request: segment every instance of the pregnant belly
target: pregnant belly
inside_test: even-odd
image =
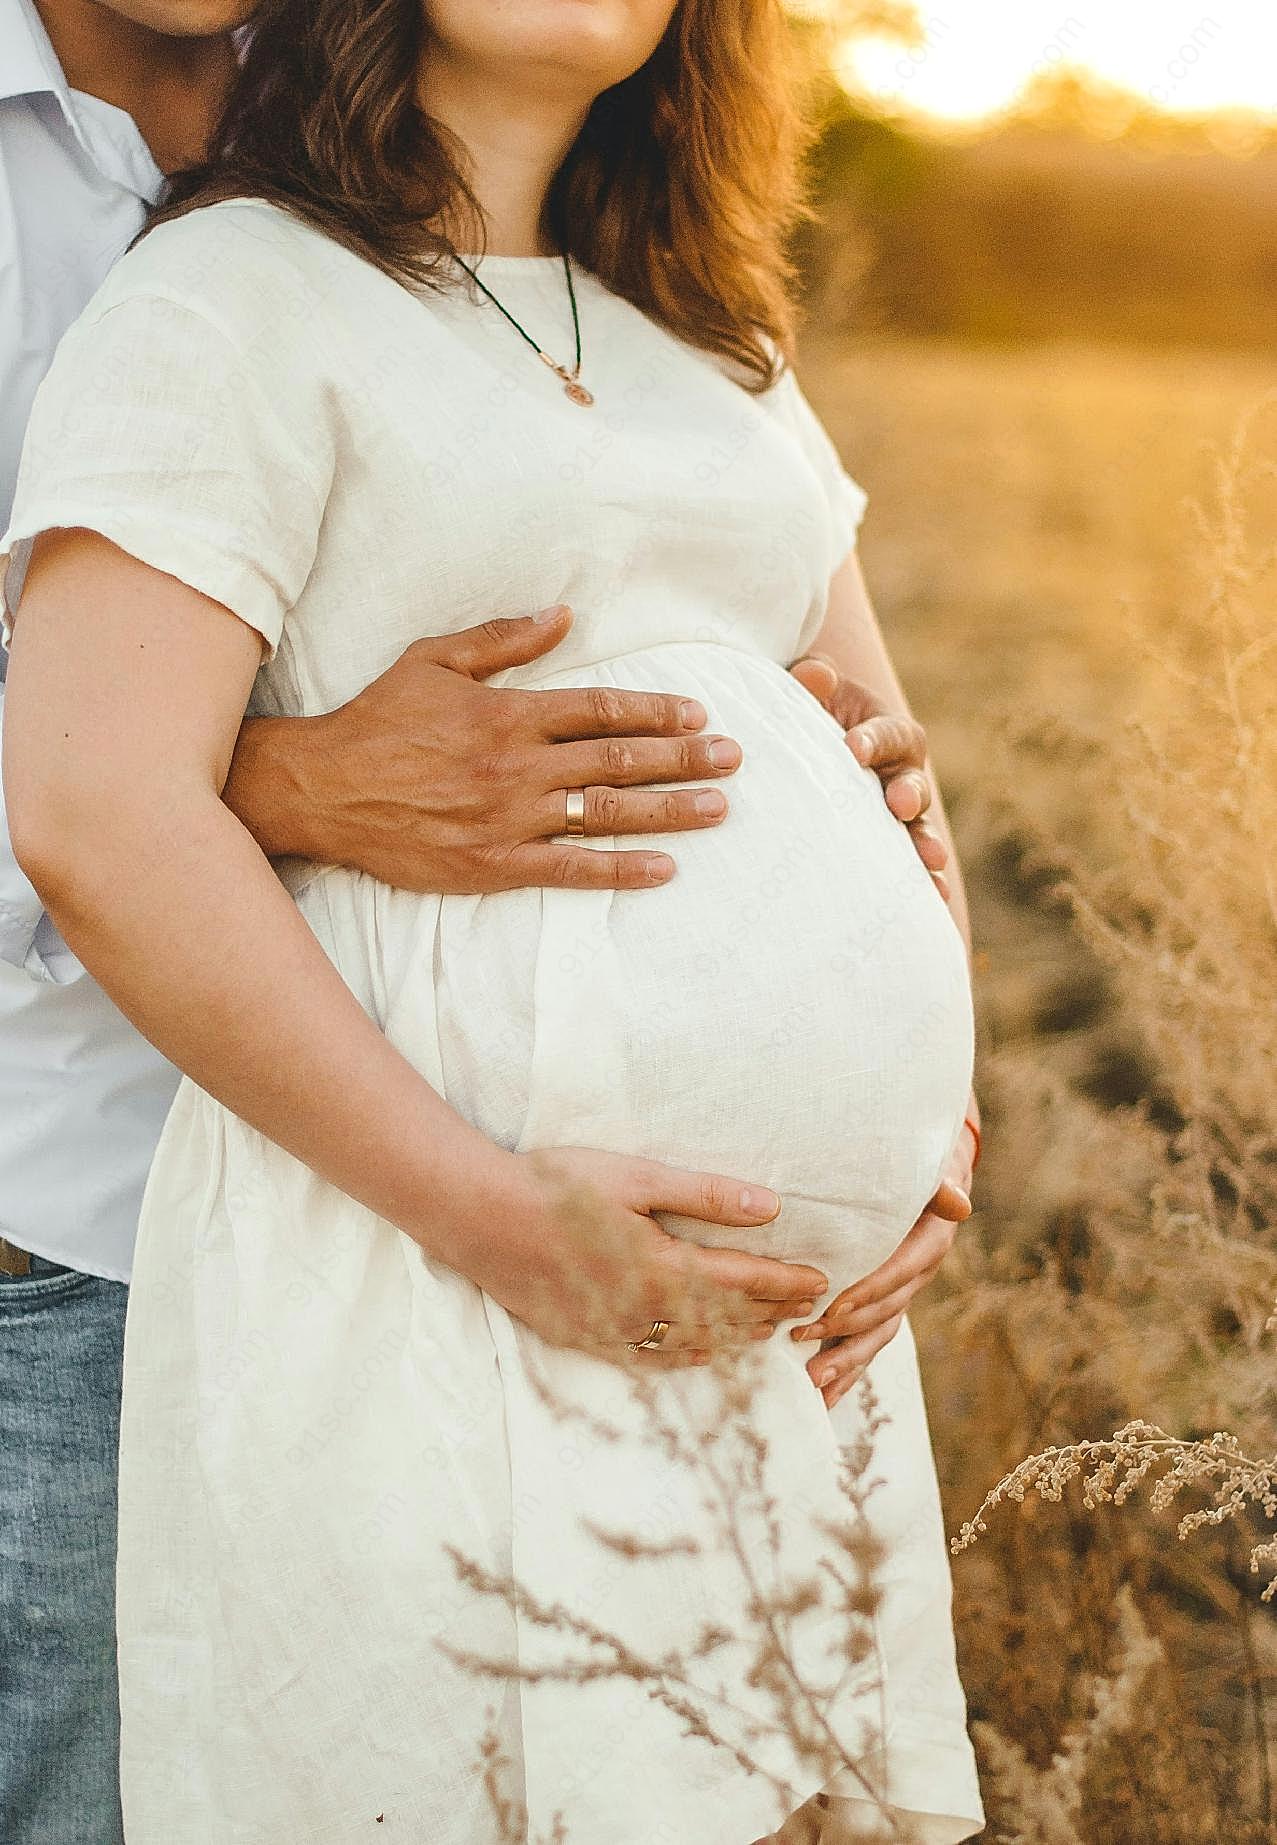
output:
[[[700,697],[714,727],[740,740],[745,762],[728,787],[732,811],[719,829],[666,839],[680,870],[668,887],[642,893],[519,892],[474,899],[421,899],[334,872],[302,895],[303,906],[345,972],[352,960],[385,1027],[467,1117],[509,1146],[593,1145],[770,1184],[785,1200],[779,1222],[755,1234],[677,1221],[679,1233],[815,1262],[841,1287],[893,1250],[933,1191],[960,1129],[971,1077],[972,1018],[965,952],[953,921],[872,777],[854,761],[835,722],[775,663],[722,645],[686,644],[636,653],[593,670],[599,681]]]

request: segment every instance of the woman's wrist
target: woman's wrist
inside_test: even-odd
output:
[[[446,1186],[437,1179],[422,1190],[426,1207],[415,1206],[399,1227],[430,1256],[500,1298],[502,1287],[521,1263],[520,1243],[532,1247],[532,1231],[545,1205],[529,1161],[473,1132],[476,1144],[466,1147],[450,1161]]]

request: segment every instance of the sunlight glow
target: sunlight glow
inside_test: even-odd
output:
[[[1057,69],[1080,68],[1177,114],[1241,108],[1277,116],[1277,4],[1272,0],[934,0],[923,0],[918,9],[926,41],[911,47],[885,37],[865,37],[848,44],[839,72],[850,88],[889,105],[954,121],[979,119],[1010,105],[1034,77]]]

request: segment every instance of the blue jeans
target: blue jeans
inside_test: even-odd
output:
[[[114,1629],[117,1449],[126,1287],[33,1258],[29,1277],[0,1276],[0,1839],[7,1845],[122,1845],[117,1755],[119,1726]]]

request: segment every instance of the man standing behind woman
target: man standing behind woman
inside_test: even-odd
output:
[[[115,1455],[126,1286],[142,1186],[178,1077],[127,1023],[62,942],[16,862],[0,824],[0,1835],[8,1845],[115,1845],[120,1837],[114,1642]],[[258,720],[245,724],[225,798],[267,851],[353,864],[402,887],[467,893],[542,882],[655,888],[673,873],[666,854],[550,844],[532,819],[542,790],[562,785],[557,754],[570,745],[542,724],[537,693],[496,692],[483,678],[552,650],[571,622],[560,610],[546,620],[501,622],[415,647],[362,695],[326,719]],[[0,526],[6,523],[28,407],[59,339],[140,227],[169,170],[197,156],[236,64],[232,34],[248,12],[242,0],[0,0]],[[716,824],[723,813],[691,787],[650,791],[657,784],[712,783],[732,774],[739,752],[711,762],[703,714],[676,699],[616,693],[604,709],[583,692],[560,727],[598,747],[591,785],[603,832],[675,831]],[[896,1326],[906,1294],[934,1271],[961,1206],[947,1193],[876,1288],[851,1337],[823,1357],[835,1370],[831,1403]],[[920,735],[872,694],[842,685],[838,709],[862,758],[880,768],[894,812],[909,821],[929,799]],[[510,773],[495,790],[475,772],[499,747]],[[937,840],[920,824],[915,836],[934,864]],[[816,690],[834,690],[819,668],[804,669]]]

